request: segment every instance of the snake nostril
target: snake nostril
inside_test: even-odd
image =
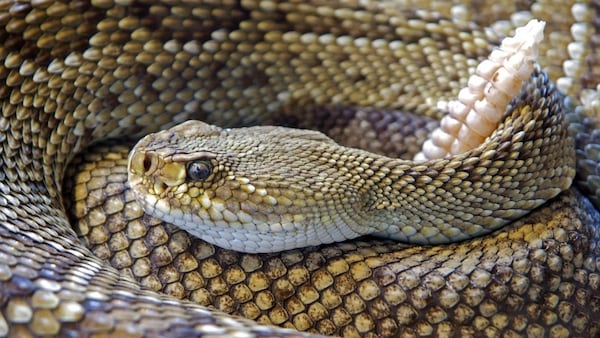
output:
[[[148,172],[150,169],[152,165],[152,158],[150,155],[146,154],[144,157],[143,162],[143,166],[144,172]]]

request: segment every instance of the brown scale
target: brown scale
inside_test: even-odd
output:
[[[406,112],[364,108],[332,106],[305,106],[300,109],[294,108],[294,105],[289,105],[282,113],[265,122],[266,124],[279,125],[288,127],[319,130],[335,140],[339,144],[349,147],[361,149],[395,158],[412,159],[416,153],[420,151],[420,147],[429,134],[440,123],[430,118],[416,115]]]
[[[112,232],[102,225],[95,230],[94,252],[132,271],[122,274],[83,246],[67,219],[60,195],[65,166],[75,153],[102,138],[146,133],[192,117],[230,126],[262,122],[284,105],[277,97],[286,95],[303,106],[332,104],[402,110],[438,118],[437,100],[449,100],[464,85],[470,70],[515,25],[507,20],[511,14],[524,9],[548,22],[549,41],[539,51],[553,81],[563,75],[562,66],[575,20],[568,14],[572,3],[548,0],[533,2],[493,1],[454,7],[447,2],[421,1],[417,12],[413,4],[371,1],[336,11],[339,3],[248,1],[174,1],[136,2],[130,6],[108,0],[82,1],[38,1],[24,2],[0,1],[0,196],[0,336],[187,336],[203,334],[230,336],[301,336],[299,332],[278,330],[202,308],[144,288],[132,276],[142,276],[152,288],[162,287],[179,296],[182,289],[178,278],[188,274],[187,285],[198,286],[196,297],[232,312],[245,313],[262,321],[348,335],[393,335],[516,336],[521,335],[588,336],[598,335],[600,280],[598,269],[598,214],[585,197],[573,188],[506,230],[468,243],[432,248],[413,247],[403,252],[387,241],[355,242],[264,256],[231,254],[205,245],[188,243],[197,250],[191,256],[181,253],[187,242],[168,230],[147,230],[135,221],[126,236],[104,237]],[[93,224],[105,218],[119,218],[120,212],[108,215],[102,210],[85,218]],[[592,5],[585,20],[595,30],[597,16]],[[594,65],[596,48],[587,48],[584,58]],[[586,115],[594,115],[594,99],[581,107]],[[587,85],[592,77],[587,69],[577,73]],[[407,44],[392,51],[390,41],[403,39]],[[576,105],[582,102],[578,87],[571,94]],[[118,197],[106,209],[121,210]],[[465,255],[461,261],[447,259],[450,253]],[[126,217],[136,218],[136,211],[124,209]],[[163,268],[149,272],[154,261]],[[194,268],[196,257],[207,258]],[[314,37],[322,37],[326,43],[316,43]],[[141,261],[135,270],[126,267]],[[178,261],[170,268],[163,263]],[[112,223],[113,231],[123,225]]]
[[[600,235],[596,228],[583,226],[576,218],[577,212],[589,212],[592,208],[579,193],[572,191],[504,230],[485,237],[450,245],[434,247],[410,246],[378,239],[368,238],[350,242],[265,255],[243,254],[221,249],[193,237],[171,225],[145,215],[126,186],[126,166],[129,146],[98,145],[75,161],[73,181],[67,181],[67,190],[73,193],[72,217],[83,239],[96,255],[138,280],[146,287],[261,322],[330,335],[390,337],[451,331],[458,336],[475,336],[492,333],[518,336],[526,331],[538,336],[549,329],[560,335],[570,332],[595,332],[600,329],[586,310],[597,306],[590,292],[600,280],[596,273],[589,274],[579,263],[563,263],[589,254],[597,249],[590,247],[588,240]],[[577,307],[564,300],[574,296]],[[594,216],[586,222],[599,222],[600,218]]]

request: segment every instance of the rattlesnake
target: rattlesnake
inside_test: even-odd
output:
[[[318,111],[329,104],[407,110],[439,118],[436,102],[450,99],[463,84],[470,69],[512,25],[499,21],[488,31],[477,29],[522,8],[508,4],[472,9],[435,3],[430,10],[417,10],[392,2],[357,4],[335,10],[336,4],[254,2],[192,3],[188,1],[156,3],[70,2],[37,1],[30,3],[1,3],[3,100],[0,253],[0,336],[93,334],[172,335],[212,334],[274,336],[299,334],[237,319],[143,289],[128,275],[119,273],[82,246],[66,218],[60,193],[65,166],[74,155],[95,140],[149,132],[191,118],[234,126],[253,124],[272,118],[273,112]],[[599,216],[588,200],[573,188],[523,219],[494,235],[450,246],[407,248],[389,241],[356,242],[262,256],[235,254],[197,242],[189,245],[208,260],[198,265],[197,273],[214,293],[206,298],[224,310],[245,314],[259,321],[325,333],[348,335],[501,335],[594,335],[598,333],[598,233]],[[570,22],[561,11],[569,5],[538,3],[531,6],[532,14],[547,21],[553,33],[540,61],[549,75],[574,101],[573,118],[593,113],[597,101],[590,85],[594,74],[594,6],[573,6],[575,40],[570,57],[566,55]],[[585,148],[585,142],[594,141],[594,120],[582,119],[572,125],[580,153],[594,153],[594,147]],[[594,161],[581,159],[582,172],[593,175]],[[567,77],[561,77],[560,63],[569,57]],[[167,279],[142,278],[151,288]],[[249,290],[244,303],[237,298],[239,290]],[[101,216],[93,212],[85,218],[92,224]],[[176,232],[156,248],[174,243]],[[110,248],[114,241],[97,242],[101,248]]]

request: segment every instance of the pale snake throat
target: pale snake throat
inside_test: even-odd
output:
[[[412,5],[401,1],[342,3],[249,1],[63,2],[0,2],[0,65],[2,112],[0,123],[0,336],[229,336],[248,337],[322,335],[377,337],[455,336],[460,337],[592,337],[600,334],[600,215],[595,206],[600,199],[598,112],[597,4],[560,2],[447,4],[435,2]],[[495,45],[532,18],[546,21],[545,38],[538,46],[537,69],[518,86],[481,72]],[[126,186],[129,143],[158,130],[131,153],[131,171],[153,177],[147,189],[170,200],[148,197],[152,205],[190,223],[212,225],[198,232],[213,233],[217,246],[189,236],[186,232],[143,213],[134,192]],[[516,91],[497,125],[481,145],[462,153],[463,144],[446,136],[489,129],[474,118],[497,96],[474,99],[461,88]],[[292,239],[287,247],[262,233],[273,225],[278,232],[308,225],[326,225],[319,239],[327,243],[370,233],[418,243],[457,242],[438,245],[408,245],[389,239],[366,237],[318,246]],[[460,153],[420,162],[409,160],[446,111],[457,120],[443,122],[436,143],[457,144]],[[243,220],[255,227],[243,241],[225,226],[239,229]],[[257,251],[269,244],[274,254],[244,254],[220,247]],[[322,132],[276,127],[250,127],[261,123],[318,129]],[[200,142],[190,125],[208,133]],[[400,134],[413,141],[401,145]],[[526,58],[517,64],[534,65]]]

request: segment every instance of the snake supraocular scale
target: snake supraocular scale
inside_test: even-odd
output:
[[[407,248],[388,241],[346,243],[269,255],[242,255],[183,238],[176,230],[121,228],[119,221],[93,229],[94,251],[128,271],[122,275],[82,246],[67,220],[59,196],[64,169],[71,156],[99,138],[146,133],[191,118],[238,127],[271,119],[274,112],[298,114],[299,106],[313,112],[331,104],[408,110],[437,117],[436,101],[453,98],[476,63],[511,24],[497,20],[524,9],[511,3],[471,8],[433,3],[419,12],[395,2],[366,2],[356,5],[273,2],[160,2],[152,3],[35,1],[30,3],[0,2],[2,98],[0,212],[0,335],[129,335],[134,336],[212,334],[255,336],[298,335],[227,316],[141,288],[131,275],[152,288],[195,299],[264,322],[329,334],[353,335],[560,336],[590,336],[598,334],[599,298],[599,215],[587,199],[573,188],[505,230],[486,237],[448,246]],[[551,39],[542,52],[541,64],[579,106],[575,114],[593,115],[596,106],[595,5],[542,2],[531,5],[531,14],[547,21]],[[85,222],[94,227],[101,218],[139,217],[136,210],[120,209],[116,198],[107,206],[91,205]],[[596,140],[593,120],[572,124],[580,154],[596,154],[584,142]],[[90,194],[112,187],[90,177]],[[594,162],[579,160],[594,183]],[[188,245],[202,262],[180,250]],[[178,261],[154,272],[150,266]],[[569,59],[565,77],[560,64]],[[479,25],[490,25],[490,31],[478,29]]]

